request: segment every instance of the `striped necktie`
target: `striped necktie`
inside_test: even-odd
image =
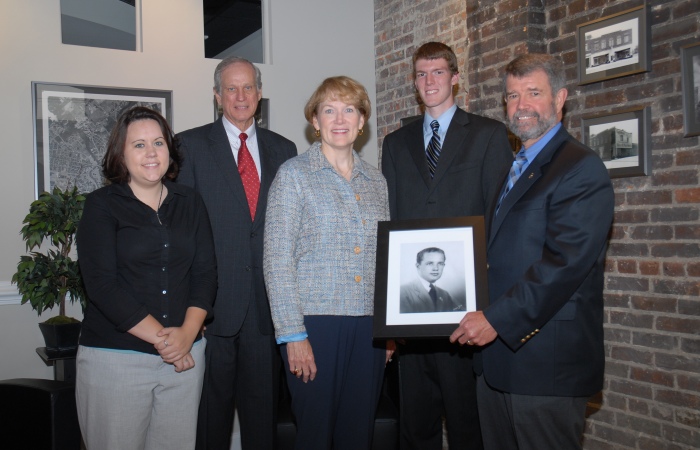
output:
[[[439,128],[439,124],[437,120],[433,120],[430,125],[432,129],[432,136],[429,142],[426,150],[426,154],[429,170],[432,178],[434,176],[441,150],[441,146],[440,137],[438,133]]]
[[[512,188],[522,173],[522,169],[527,160],[524,149],[521,149],[516,155],[515,159],[512,164],[507,182],[503,193],[501,196],[497,205],[496,212],[497,213],[503,200]]]
[[[516,156],[509,173],[509,177],[504,195],[505,196],[512,188],[520,176],[522,172],[522,167],[527,161],[525,154],[524,149],[521,149],[516,155]]]

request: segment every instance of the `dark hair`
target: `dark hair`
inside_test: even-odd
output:
[[[258,67],[248,60],[247,59],[235,56],[229,56],[221,61],[217,66],[214,73],[214,90],[220,95],[222,95],[221,88],[221,77],[224,70],[229,66],[235,63],[244,63],[250,65],[253,69],[255,73],[255,80],[258,91],[262,89],[261,73]]]
[[[308,122],[311,123],[318,107],[326,98],[342,101],[357,108],[367,122],[371,114],[371,104],[366,90],[363,85],[351,78],[346,76],[327,77],[314,92],[308,101],[304,109],[304,115]]]
[[[413,55],[414,76],[415,74],[415,65],[417,60],[422,59],[428,60],[445,59],[448,63],[449,69],[452,75],[459,73],[457,57],[451,48],[445,44],[440,42],[429,42],[420,46]]]
[[[142,106],[137,106],[127,110],[121,114],[110,135],[106,151],[102,163],[102,171],[106,179],[113,183],[126,183],[131,179],[124,160],[124,152],[129,124],[143,120],[155,120],[159,125],[169,151],[169,166],[164,177],[173,180],[177,177],[181,163],[181,157],[178,150],[178,142],[165,118],[158,111]]]
[[[505,92],[506,81],[508,76],[512,76],[516,78],[521,78],[530,74],[535,71],[540,70],[544,71],[548,77],[549,82],[552,93],[554,95],[566,86],[565,72],[561,60],[551,55],[535,53],[529,53],[518,56],[506,65],[503,77],[503,86]]]
[[[426,253],[438,253],[442,254],[443,258],[446,260],[445,252],[441,249],[436,247],[431,247],[421,250],[417,255],[417,259],[416,257],[417,265],[421,263]]]

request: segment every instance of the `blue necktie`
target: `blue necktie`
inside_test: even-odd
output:
[[[440,137],[438,133],[439,128],[439,124],[437,120],[433,120],[430,125],[432,129],[432,136],[428,144],[426,151],[427,160],[430,173],[432,178],[434,175],[437,165],[438,160],[440,155],[441,149]]]
[[[496,213],[497,213],[503,200],[512,188],[520,176],[522,172],[523,165],[528,161],[525,155],[525,150],[521,149],[516,155],[515,159],[512,164],[506,186],[503,193],[500,198],[496,209]]]
[[[521,174],[523,165],[527,162],[527,159],[524,152],[524,149],[521,149],[516,155],[509,173],[509,177],[504,195],[505,196],[510,191]]]

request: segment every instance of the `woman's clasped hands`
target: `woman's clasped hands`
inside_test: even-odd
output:
[[[167,327],[158,332],[157,336],[163,339],[155,344],[154,346],[159,353],[165,363],[173,364],[176,372],[182,372],[190,369],[194,367],[195,363],[190,351],[195,337],[190,338],[186,332],[180,327]]]

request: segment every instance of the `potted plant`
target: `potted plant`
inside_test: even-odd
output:
[[[54,351],[72,350],[77,348],[81,322],[65,315],[66,298],[69,293],[71,303],[79,301],[84,311],[86,304],[86,296],[77,260],[71,259],[70,254],[80,218],[82,214],[85,198],[75,187],[64,190],[55,186],[52,192],[42,192],[38,199],[32,202],[29,214],[25,217],[20,234],[25,242],[29,255],[22,256],[17,266],[17,271],[12,278],[12,283],[16,283],[22,297],[21,304],[29,302],[39,315],[55,306],[59,306],[59,315],[39,324],[46,343],[47,350]],[[41,246],[45,239],[52,246],[44,253],[32,250]]]

